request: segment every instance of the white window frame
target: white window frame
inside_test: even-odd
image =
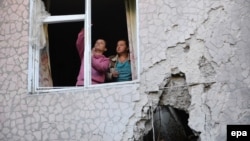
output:
[[[139,28],[138,4],[138,0],[134,0],[136,1],[136,32],[136,50],[137,50],[135,55],[138,58],[134,61],[137,61],[137,71],[132,73],[137,73],[137,79],[131,81],[106,83],[93,85],[91,83],[91,0],[85,0],[85,14],[66,15],[56,16],[49,16],[44,19],[43,20],[43,24],[51,24],[58,23],[71,22],[84,21],[84,26],[85,34],[84,32],[85,41],[84,62],[85,66],[84,67],[84,86],[58,87],[39,87],[39,60],[40,50],[35,47],[32,46],[31,42],[29,44],[29,56],[28,85],[28,89],[29,93],[42,93],[47,92],[71,90],[74,89],[74,90],[81,89],[89,89],[107,87],[125,85],[129,85],[138,84],[140,79],[140,74],[139,76],[140,68],[140,61],[139,42],[138,38],[139,39],[138,35],[139,31],[138,26]],[[36,16],[37,15],[32,15],[34,9],[33,8],[33,4],[34,4],[36,0],[30,0],[30,21],[32,21],[32,16]],[[32,22],[30,22],[31,24],[29,27],[29,34],[32,35]],[[30,35],[30,42],[32,38]]]

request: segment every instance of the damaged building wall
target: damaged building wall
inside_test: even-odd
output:
[[[200,139],[203,141],[217,141],[226,140],[226,124],[250,124],[250,119],[249,102],[250,96],[249,92],[250,88],[249,77],[250,61],[250,50],[249,46],[250,30],[250,17],[248,13],[250,12],[250,1],[210,0],[196,1],[168,0],[146,0],[140,3],[140,43],[142,65],[140,93],[147,93],[147,95],[142,95],[140,105],[152,106],[156,107],[163,100],[160,98],[168,97],[166,104],[186,110],[189,114],[189,126],[195,131],[200,132]],[[190,96],[190,107],[188,101],[184,107],[180,107],[180,101],[173,95],[168,95],[162,91],[168,91],[177,87],[179,83],[170,86],[167,84],[177,70],[185,75],[185,82],[179,85],[186,85]],[[145,120],[142,120],[137,123],[137,138],[144,134]]]
[[[250,15],[250,0],[228,0],[186,0],[144,0],[138,1],[139,31],[140,65],[141,72],[140,77],[140,82],[136,84],[105,87],[98,87],[94,89],[44,93],[32,95],[28,94],[28,73],[29,47],[29,0],[0,0],[0,67],[0,140],[77,140],[116,141],[121,140],[125,141],[142,140],[143,136],[153,127],[146,124],[150,119],[150,109],[156,108],[159,104],[172,106],[185,111],[189,114],[188,125],[199,134],[201,141],[220,141],[226,139],[226,124],[250,124],[249,98],[250,80],[249,76],[250,68],[250,51],[249,47],[250,41]]]

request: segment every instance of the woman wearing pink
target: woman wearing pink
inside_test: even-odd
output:
[[[105,79],[105,75],[109,67],[109,58],[107,58],[102,54],[107,50],[106,48],[106,44],[105,40],[101,39],[98,39],[95,44],[92,50],[92,55],[91,59],[92,67],[91,74],[92,80],[92,84],[97,84],[104,83]],[[84,30],[82,29],[78,35],[77,42],[76,40],[76,45],[79,55],[81,59],[81,65],[79,73],[77,79],[77,81],[76,85],[79,86],[83,86],[84,84],[84,62],[83,58],[84,46]]]

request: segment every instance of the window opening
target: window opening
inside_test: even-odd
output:
[[[83,26],[85,22],[64,22],[62,23],[48,24],[48,33],[50,65],[51,65],[51,75],[53,82],[53,87],[62,86],[75,86],[76,80],[77,75],[80,67],[80,62],[78,54],[75,46],[75,42],[77,37],[77,34]],[[43,0],[45,3],[46,9],[52,16],[63,15],[84,14],[84,7],[85,3],[84,0],[76,0],[73,2],[69,2],[66,0]]]
[[[34,59],[32,67],[35,71],[31,78],[32,87],[36,88],[43,87],[60,87],[75,86],[77,81],[77,77],[80,67],[81,61],[78,54],[76,46],[77,35],[84,26],[84,21],[77,21],[73,19],[83,15],[86,19],[85,10],[85,0],[75,0],[73,3],[66,0],[41,0],[45,6],[45,10],[52,16],[64,16],[62,21],[58,21],[60,17],[58,17],[54,23],[49,16],[44,20],[43,28],[47,44],[35,54],[33,54],[34,58],[40,58],[37,66]],[[89,46],[92,47],[97,39],[101,38],[106,41],[108,50],[103,54],[107,57],[116,54],[116,44],[119,39],[124,39],[129,41],[131,47],[130,39],[137,36],[131,36],[129,32],[132,28],[128,28],[128,13],[125,12],[129,10],[126,7],[129,1],[135,4],[136,0],[111,0],[107,1],[93,0],[91,1],[91,21],[92,25],[90,34],[91,38]],[[49,71],[51,78],[48,78],[48,74],[43,76],[44,70]],[[70,15],[71,20],[65,21],[65,16]],[[137,46],[135,41],[133,46]],[[52,81],[51,83],[47,83],[46,81]],[[132,56],[137,56],[137,54],[133,54]],[[42,65],[46,64],[47,68]],[[36,14],[32,17],[36,18]],[[39,2],[34,1],[35,4]],[[36,32],[42,32],[41,31],[34,31]],[[75,17],[71,16],[75,14]],[[135,53],[133,50],[131,53]],[[137,71],[132,73],[138,73]]]
[[[107,57],[111,57],[111,56],[115,57],[116,53],[117,42],[122,39],[128,41],[128,37],[127,22],[126,12],[125,1],[123,0],[111,0],[107,2],[107,1],[94,0],[93,2],[92,0],[92,25],[93,23],[92,30],[92,46],[94,46],[95,41],[99,38],[103,38],[106,42],[107,51],[103,54]],[[110,80],[106,79],[105,83],[110,82],[114,82],[111,80],[117,80],[115,79]],[[109,77],[108,78],[112,78],[110,73]],[[112,67],[116,65],[111,65]],[[105,8],[105,7],[109,7],[110,8]]]

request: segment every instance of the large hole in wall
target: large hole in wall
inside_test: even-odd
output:
[[[189,116],[188,112],[188,108],[190,104],[191,97],[189,93],[188,86],[187,86],[185,73],[181,72],[177,67],[171,69],[171,75],[167,76],[163,83],[161,87],[160,98],[157,104],[158,105],[154,110],[152,115],[152,110],[147,114],[151,116],[145,125],[146,129],[143,137],[143,141],[197,141],[199,137],[199,133],[191,129],[188,125],[188,120]]]
[[[155,110],[153,116],[153,128],[143,137],[143,141],[196,141],[198,140],[198,136],[196,136],[194,132],[188,125],[188,120],[189,116],[185,111],[181,110],[168,106],[158,106]],[[152,120],[145,123],[149,125],[152,124]]]

